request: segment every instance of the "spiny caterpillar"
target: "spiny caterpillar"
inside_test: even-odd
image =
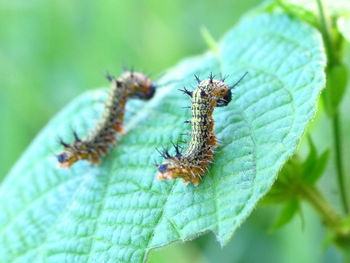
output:
[[[70,144],[65,143],[61,138],[60,142],[64,147],[63,151],[58,156],[57,154],[58,166],[60,168],[64,167],[68,169],[72,165],[79,160],[86,160],[95,164],[99,163],[100,156],[106,155],[111,146],[115,145],[117,141],[115,134],[117,133],[123,133],[123,121],[126,102],[130,98],[137,98],[145,100],[151,99],[155,93],[156,87],[154,83],[145,75],[141,73],[130,71],[124,71],[124,73],[117,79],[107,74],[105,75],[111,84],[109,95],[107,100],[102,118],[97,122],[95,127],[84,140],[80,139],[75,131],[73,131],[75,141]]]
[[[161,155],[165,160],[162,164],[156,165],[158,169],[157,176],[157,180],[170,180],[176,178],[182,178],[184,184],[192,183],[197,186],[201,177],[205,174],[208,168],[208,164],[212,162],[214,150],[217,146],[217,140],[213,130],[214,126],[214,121],[212,116],[215,106],[219,107],[228,105],[232,98],[232,94],[231,90],[245,77],[246,73],[234,84],[230,87],[225,83],[223,78],[220,80],[215,80],[211,72],[209,79],[201,81],[195,74],[196,79],[198,83],[198,87],[192,92],[185,88],[181,91],[190,96],[192,104],[191,109],[192,113],[192,117],[191,121],[185,121],[191,123],[192,129],[190,142],[188,147],[184,154],[181,154],[179,144],[173,144],[176,152],[175,156],[170,155],[168,149],[164,149],[163,151],[159,151]]]

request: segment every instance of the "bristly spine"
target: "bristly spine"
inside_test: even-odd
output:
[[[178,90],[189,96],[190,97],[192,97],[192,92],[186,89],[186,87],[182,88],[184,89],[180,89]]]
[[[198,85],[192,93],[185,88],[181,91],[190,96],[192,104],[191,108],[192,112],[192,119],[186,122],[191,124],[192,128],[191,137],[187,150],[182,154],[179,145],[173,144],[176,153],[173,157],[167,149],[160,151],[161,156],[166,160],[161,164],[157,165],[158,170],[157,175],[157,180],[169,180],[177,178],[181,178],[186,185],[191,181],[196,187],[199,183],[199,181],[205,174],[208,169],[208,165],[212,163],[214,151],[217,146],[217,139],[214,133],[214,121],[212,115],[215,107],[225,106],[228,105],[232,98],[231,90],[245,77],[246,73],[230,88],[223,80],[216,80],[212,72],[207,79],[202,81],[195,75]]]
[[[75,139],[73,143],[69,144],[60,139],[60,143],[64,148],[62,152],[57,157],[59,169],[60,168],[64,167],[68,169],[76,162],[79,160],[86,160],[92,163],[98,164],[102,155],[106,155],[113,145],[114,146],[117,142],[116,133],[123,133],[123,123],[125,107],[126,103],[129,98],[138,98],[144,100],[148,100],[152,98],[156,89],[155,85],[145,74],[132,71],[125,71],[119,78],[115,78],[106,72],[106,78],[110,81],[111,86],[108,98],[106,102],[104,112],[101,119],[96,124],[95,128],[90,132],[86,138],[80,139],[77,133],[73,130],[73,134]]]

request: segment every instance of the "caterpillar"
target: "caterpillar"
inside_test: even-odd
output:
[[[74,130],[73,133],[75,139],[73,143],[69,144],[60,139],[60,143],[64,148],[62,152],[57,156],[58,168],[65,168],[69,169],[73,164],[79,160],[87,160],[88,162],[98,164],[100,160],[100,157],[106,155],[111,147],[117,143],[116,134],[117,133],[123,134],[123,121],[126,102],[130,98],[138,98],[144,100],[148,100],[152,98],[156,90],[156,85],[144,74],[131,71],[124,71],[122,75],[119,78],[115,78],[108,74],[106,74],[106,78],[110,81],[111,85],[110,91],[105,106],[104,112],[102,117],[96,124],[94,129],[89,132],[88,136],[84,139],[80,139]]]
[[[158,180],[170,180],[176,178],[182,178],[183,183],[187,185],[190,182],[197,186],[201,177],[205,175],[209,164],[212,163],[214,151],[217,146],[217,139],[213,129],[214,127],[214,121],[212,115],[215,107],[220,107],[228,105],[232,99],[232,89],[237,86],[240,81],[246,76],[247,72],[236,82],[230,87],[224,82],[225,78],[216,80],[211,72],[208,79],[201,81],[195,74],[195,77],[198,83],[198,87],[192,92],[185,88],[181,91],[190,96],[192,104],[191,106],[192,118],[190,121],[185,121],[191,123],[191,138],[187,149],[182,155],[179,145],[173,143],[176,153],[173,157],[167,148],[161,151],[157,150],[165,160],[162,164],[156,164],[158,170],[156,176]]]

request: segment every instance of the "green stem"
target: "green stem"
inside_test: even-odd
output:
[[[333,65],[335,57],[334,56],[334,48],[333,43],[328,29],[329,27],[326,18],[322,2],[322,0],[317,0],[318,10],[319,10],[320,22],[320,29],[325,45],[327,53],[328,63],[327,67],[331,67]]]
[[[341,248],[344,253],[345,257],[350,250],[350,228],[348,224],[344,225],[344,218],[340,218],[329,203],[325,200],[321,194],[315,187],[310,185],[303,184],[298,186],[298,193],[300,198],[308,202],[317,212],[321,217],[323,222],[335,235],[334,242]]]
[[[335,113],[332,119],[333,127],[334,138],[335,150],[336,166],[337,172],[337,176],[340,192],[343,208],[343,209],[345,213],[349,213],[349,208],[346,193],[344,179],[344,175],[342,159],[341,140],[340,130],[339,113]]]
[[[325,225],[337,232],[337,228],[340,224],[340,219],[339,217],[333,209],[323,197],[317,189],[312,186],[303,184],[299,186],[299,193],[302,198],[310,203],[320,215]]]
[[[344,177],[344,172],[343,168],[341,147],[342,143],[341,142],[340,129],[339,116],[339,112],[335,112],[332,117],[332,121],[334,137],[335,153],[336,167],[338,184],[340,191],[342,205],[344,213],[349,213],[349,208],[347,200]],[[327,67],[329,73],[331,68],[340,63],[338,56],[335,56],[336,50],[330,34],[328,29],[328,25],[323,6],[322,0],[316,0],[318,6],[320,18],[320,28],[326,48],[328,61]]]

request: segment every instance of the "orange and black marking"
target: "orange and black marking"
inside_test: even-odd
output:
[[[154,83],[145,75],[141,73],[130,71],[125,71],[119,78],[115,78],[107,74],[106,77],[111,82],[111,87],[102,118],[97,122],[95,128],[90,132],[86,138],[82,139],[78,137],[77,133],[73,131],[75,141],[70,144],[65,143],[61,138],[60,141],[64,148],[62,152],[57,157],[59,169],[60,168],[64,167],[68,169],[76,162],[79,160],[87,160],[88,162],[98,164],[101,157],[107,154],[111,147],[117,143],[116,133],[123,134],[123,121],[126,103],[129,98],[138,98],[144,100],[148,100],[152,98],[155,93],[156,87]]]
[[[235,84],[230,87],[224,82],[224,79],[216,80],[211,73],[208,79],[202,81],[196,76],[195,76],[199,86],[192,92],[185,88],[181,91],[190,96],[192,104],[191,107],[192,115],[191,124],[192,128],[191,137],[187,150],[181,154],[179,145],[174,144],[176,155],[172,157],[167,149],[160,151],[161,155],[165,160],[161,165],[156,165],[158,169],[157,176],[157,180],[170,180],[176,178],[181,178],[186,185],[190,182],[197,186],[201,177],[205,175],[209,164],[212,163],[214,151],[217,146],[217,140],[214,131],[214,121],[212,115],[215,107],[219,107],[228,105],[232,98],[232,94],[231,90],[242,80],[247,73],[245,73]]]

